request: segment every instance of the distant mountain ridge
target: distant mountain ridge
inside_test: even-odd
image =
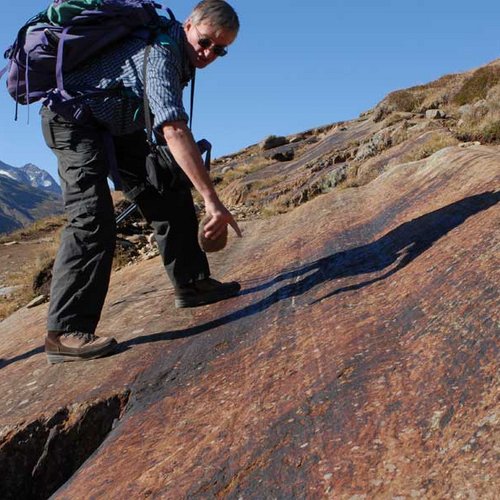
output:
[[[30,163],[18,168],[12,166],[0,161],[0,233],[9,232],[31,223],[40,218],[62,212],[61,188],[49,173],[35,165]]]
[[[14,167],[1,161],[0,162],[0,176],[5,176],[17,181],[45,191],[57,194],[61,194],[61,189],[52,176],[45,170],[31,163],[26,164],[21,167]]]

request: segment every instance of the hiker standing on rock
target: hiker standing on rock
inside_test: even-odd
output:
[[[153,228],[166,271],[174,286],[176,307],[194,307],[236,296],[241,288],[238,282],[222,283],[211,278],[208,261],[197,240],[198,224],[189,188],[178,188],[161,195],[146,178],[145,161],[150,149],[146,140],[143,99],[145,85],[155,134],[166,142],[175,160],[202,197],[210,220],[205,227],[205,237],[215,239],[225,232],[229,224],[240,237],[240,230],[234,218],[218,198],[205,167],[199,150],[188,127],[188,117],[182,103],[182,90],[194,76],[195,70],[204,68],[227,53],[227,48],[236,38],[239,27],[238,16],[229,4],[220,0],[204,0],[196,6],[184,24],[170,19],[167,33],[158,33],[150,43],[132,36],[108,48],[90,62],[64,76],[65,90],[120,88],[116,94],[88,99],[87,108],[92,114],[92,123],[83,125],[43,106],[41,113],[44,138],[57,157],[68,223],[62,235],[60,246],[54,265],[45,349],[50,363],[96,358],[109,353],[117,343],[112,337],[96,337],[95,333],[109,285],[116,234],[113,205],[107,180],[111,165],[115,161],[125,194],[138,205],[140,211]]]

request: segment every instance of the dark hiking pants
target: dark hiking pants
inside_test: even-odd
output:
[[[64,204],[68,222],[62,234],[59,250],[54,264],[48,318],[48,331],[80,331],[93,333],[99,320],[109,283],[116,236],[115,216],[108,181],[110,148],[106,144],[104,132],[98,128],[78,125],[42,108],[42,128],[45,140],[57,157]],[[140,211],[153,228],[166,271],[175,287],[210,276],[208,262],[197,241],[197,230],[198,224],[190,190],[176,190],[162,196],[146,182],[145,159],[148,152],[144,131],[140,131],[129,135],[113,137],[114,153],[116,157],[118,169],[125,191],[139,193],[134,201],[138,204]]]

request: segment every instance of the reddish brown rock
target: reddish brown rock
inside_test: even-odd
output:
[[[367,186],[325,194],[285,215],[246,224],[243,239],[230,238],[226,249],[212,257],[215,277],[242,280],[242,295],[222,303],[193,310],[174,310],[172,293],[158,258],[137,264],[114,275],[99,333],[114,333],[122,344],[119,353],[102,360],[47,366],[41,346],[47,305],[19,311],[1,323],[0,435],[1,498],[43,498],[69,478],[53,498],[349,498],[495,498],[499,487],[495,441],[498,437],[498,219],[500,147],[451,148],[415,163],[393,166]]]

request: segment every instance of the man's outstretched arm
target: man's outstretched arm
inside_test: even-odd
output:
[[[221,235],[228,224],[232,227],[238,236],[241,236],[241,231],[237,223],[232,215],[222,203],[219,199],[212,183],[192,134],[185,121],[177,121],[164,124],[162,128],[163,134],[169,148],[175,160],[186,174],[202,197],[204,201],[207,214],[211,214],[211,218],[205,227],[205,237],[211,239],[215,239]]]

